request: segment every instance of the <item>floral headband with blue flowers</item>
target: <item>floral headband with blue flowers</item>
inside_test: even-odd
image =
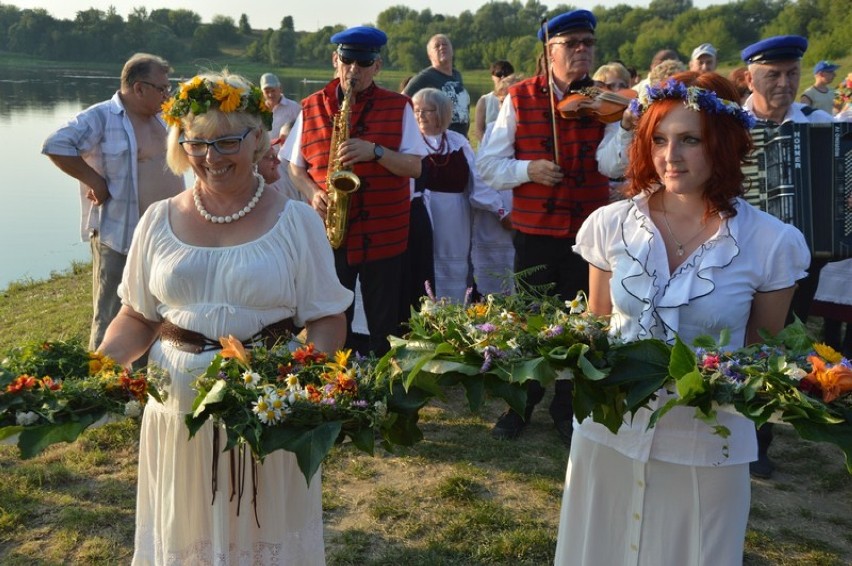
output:
[[[719,98],[715,92],[698,87],[692,86],[688,87],[682,82],[670,78],[666,81],[653,86],[647,86],[630,104],[630,110],[635,116],[639,117],[656,101],[668,99],[681,99],[686,107],[695,111],[703,110],[716,114],[729,114],[735,118],[747,129],[752,129],[755,125],[756,121],[753,115],[743,109],[738,103],[725,99]]]

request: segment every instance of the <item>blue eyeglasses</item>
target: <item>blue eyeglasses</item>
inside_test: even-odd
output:
[[[186,139],[183,134],[179,137],[178,142],[187,154],[194,157],[201,157],[206,156],[211,145],[218,153],[225,155],[230,155],[238,153],[241,147],[241,143],[253,129],[249,128],[246,132],[241,135],[236,135],[225,136],[213,140],[191,139]]]

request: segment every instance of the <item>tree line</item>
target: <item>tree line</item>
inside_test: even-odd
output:
[[[216,14],[210,23],[203,23],[199,14],[189,10],[135,8],[126,20],[112,7],[106,10],[91,8],[77,13],[74,20],[56,19],[44,9],[20,9],[13,5],[0,3],[0,50],[58,61],[122,62],[137,50],[157,53],[176,63],[230,54],[273,66],[327,66],[331,49],[329,38],[345,26],[326,26],[314,32],[296,31],[292,16],[286,16],[269,27],[267,22],[250,22],[244,13],[236,23],[232,18]],[[608,8],[598,6],[592,9],[597,18],[597,61],[619,60],[644,71],[656,50],[674,47],[685,62],[695,46],[708,41],[718,48],[720,62],[737,65],[741,48],[769,35],[796,34],[808,37],[810,44],[804,64],[847,56],[850,49],[847,30],[852,29],[852,0],[740,0],[701,9],[694,7],[691,0],[652,0],[647,7],[633,7],[623,4]],[[425,47],[429,37],[437,33],[448,34],[454,45],[456,66],[461,70],[487,68],[494,60],[507,59],[519,70],[532,75],[541,46],[535,34],[544,20],[571,9],[563,4],[550,8],[536,0],[484,3],[476,12],[466,11],[457,16],[434,15],[430,9],[419,11],[398,4],[379,13],[376,25],[387,33],[390,39],[384,55],[385,67],[414,72],[428,65]]]

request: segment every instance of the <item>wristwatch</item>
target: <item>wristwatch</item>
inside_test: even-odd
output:
[[[374,147],[373,151],[374,155],[374,161],[378,161],[383,157],[384,153],[384,148],[380,145],[374,143]]]

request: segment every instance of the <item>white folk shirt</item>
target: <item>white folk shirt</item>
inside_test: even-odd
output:
[[[671,274],[661,234],[650,218],[647,193],[608,205],[593,212],[580,228],[573,249],[592,265],[611,274],[612,333],[627,342],[654,337],[673,344],[675,333],[688,345],[699,335],[719,336],[723,329],[730,330],[730,347],[738,348],[744,345],[747,323],[755,294],[789,288],[806,275],[810,257],[803,235],[799,230],[757,209],[741,199],[736,199],[737,216],[723,219],[717,232],[697,249]],[[757,448],[753,422],[738,414],[718,411],[718,422],[732,432],[726,440],[715,434],[708,424],[694,417],[695,408],[675,407],[649,430],[651,410],[641,408],[632,420],[623,424],[617,435],[588,418],[574,425],[576,432],[636,460],[646,462],[650,459],[693,466],[720,466],[746,463],[756,458]],[[652,410],[661,406],[672,396],[661,389],[657,399],[650,404]]]

